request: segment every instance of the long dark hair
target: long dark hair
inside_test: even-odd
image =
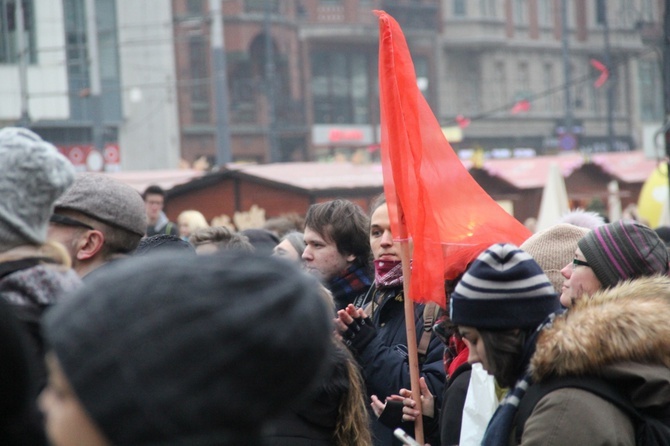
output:
[[[484,342],[489,368],[488,372],[493,374],[499,385],[503,387],[512,387],[520,377],[525,367],[523,363],[524,347],[527,337],[527,333],[518,329],[511,330],[493,331],[483,330],[479,330],[481,341]]]

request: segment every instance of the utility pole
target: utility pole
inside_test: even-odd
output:
[[[19,73],[20,95],[20,116],[17,124],[22,127],[27,127],[31,121],[28,110],[27,68],[28,62],[28,49],[25,34],[25,24],[24,17],[23,0],[17,0],[15,4],[15,13],[16,41]]]
[[[565,85],[564,97],[565,101],[565,131],[567,135],[571,135],[573,132],[573,116],[572,112],[571,85],[571,71],[569,47],[568,43],[569,39],[568,13],[567,0],[561,0],[561,15],[562,29],[561,33],[562,41],[562,55],[564,71]]]
[[[87,48],[89,75],[89,99],[92,124],[92,137],[94,149],[103,155],[103,125],[100,68],[98,38],[98,34],[95,7],[95,0],[86,0],[85,3],[86,10]],[[104,163],[104,156],[102,156],[103,161]]]
[[[215,96],[216,120],[216,144],[217,148],[216,157],[216,164],[221,167],[225,164],[232,162],[232,155],[229,126],[228,93],[228,89],[226,69],[226,61],[224,41],[224,32],[223,17],[221,5],[221,0],[209,0],[209,9],[211,21],[210,36],[212,70],[213,74],[212,79]]]
[[[263,26],[265,37],[265,85],[268,104],[268,137],[270,162],[279,162],[280,158],[277,141],[276,132],[276,109],[275,86],[275,69],[273,41],[271,31],[271,8],[276,1],[266,0],[264,7],[264,17]]]
[[[614,97],[616,81],[616,76],[614,68],[612,65],[610,42],[609,34],[610,34],[607,9],[607,2],[603,0],[602,2],[603,14],[603,32],[605,55],[605,64],[609,72],[609,77],[607,81],[606,88],[607,112],[607,137],[609,152],[614,152],[614,135],[615,137],[613,116],[614,110]]]
[[[663,81],[665,118],[664,131],[665,149],[667,160],[666,166],[667,168],[667,174],[666,176],[669,180],[669,189],[668,200],[670,200],[670,114],[670,0],[665,0],[663,45]]]

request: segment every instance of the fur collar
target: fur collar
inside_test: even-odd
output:
[[[591,298],[583,298],[570,310],[556,319],[552,327],[541,333],[537,343],[536,351],[531,361],[531,370],[534,381],[541,381],[549,375],[592,374],[600,375],[606,367],[622,362],[643,363],[670,366],[670,288],[670,276],[654,276],[624,282],[615,287],[600,291]]]

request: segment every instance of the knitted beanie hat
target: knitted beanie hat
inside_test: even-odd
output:
[[[127,185],[105,174],[87,173],[77,174],[74,184],[55,202],[55,210],[73,210],[110,225],[143,236],[146,231],[146,214],[144,202],[139,192]]]
[[[450,310],[452,322],[458,325],[470,326],[481,329],[497,330],[521,328],[530,329],[537,327],[550,314],[561,309],[559,299],[547,277],[536,262],[529,254],[510,244],[495,244],[479,255],[466,272],[451,295]]]
[[[7,127],[0,130],[0,251],[5,251],[21,245],[30,244],[43,244],[46,240],[47,228],[55,200],[71,185],[74,179],[74,167],[53,145],[42,140],[38,135],[27,129],[15,127]]]
[[[533,235],[521,244],[520,248],[532,256],[548,277],[557,293],[561,294],[564,278],[561,274],[561,270],[572,261],[577,246],[577,242],[585,235],[590,232],[590,229],[565,223],[559,223]]]
[[[123,259],[111,264],[105,275],[99,275],[47,312],[43,325],[46,340],[74,391],[88,413],[113,445],[187,445],[252,444],[266,422],[299,398],[319,379],[333,344],[331,315],[319,293],[319,284],[290,263],[272,257],[232,251],[200,257],[175,255]]]
[[[634,221],[626,220],[621,220],[616,222],[601,226],[590,232],[578,242],[578,246],[598,279],[605,288],[609,288],[624,280],[657,274],[667,274],[669,258],[667,248],[656,232],[644,225]]]

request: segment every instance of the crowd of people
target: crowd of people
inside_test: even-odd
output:
[[[412,398],[404,284],[412,263],[403,265],[402,244],[392,233],[388,205],[383,194],[369,205],[369,214],[353,202],[339,199],[311,205],[303,219],[274,217],[264,227],[239,231],[210,224],[198,210],[183,211],[172,223],[163,210],[167,193],[155,184],[142,193],[103,174],[75,173],[71,164],[50,144],[26,128],[0,128],[0,329],[5,409],[0,420],[1,445],[213,445],[382,446],[402,444],[393,431],[399,427],[413,435],[415,420],[422,417],[425,442],[431,445],[636,445],[651,431],[670,443],[670,285],[668,248],[658,232],[632,219],[607,223],[596,214],[570,215],[516,247],[502,240],[484,250],[456,279],[445,281],[445,302],[412,305],[416,332],[420,401]],[[497,410],[478,424],[464,423],[465,403],[476,406],[484,390],[495,395]],[[490,375],[490,381],[476,380],[475,366]]]

